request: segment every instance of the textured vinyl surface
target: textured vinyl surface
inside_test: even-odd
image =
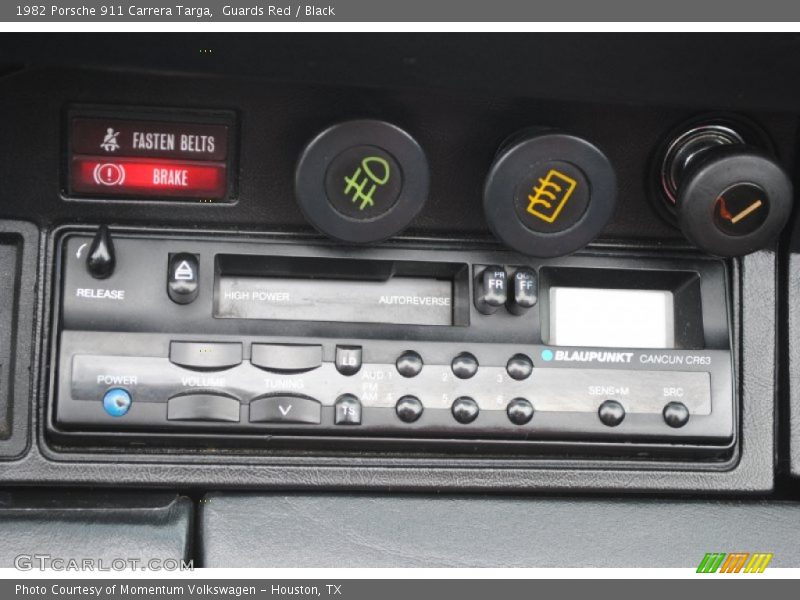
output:
[[[774,552],[772,566],[795,566],[800,563],[800,503],[715,501],[615,500],[584,500],[561,498],[439,497],[358,495],[262,495],[211,493],[200,504],[201,563],[208,567],[696,567],[707,552]]]
[[[47,555],[67,561],[74,558],[80,564],[83,559],[102,560],[107,567],[116,559],[134,559],[144,562],[151,560],[184,559],[189,558],[193,507],[190,499],[167,493],[154,493],[136,496],[129,494],[87,494],[76,497],[66,493],[38,494],[20,496],[9,492],[0,492],[0,568],[15,567],[15,557],[22,555]]]

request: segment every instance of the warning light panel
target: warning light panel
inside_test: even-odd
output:
[[[178,199],[206,201],[224,201],[230,198],[229,184],[231,169],[230,133],[233,128],[232,114],[211,113],[202,118],[196,114],[182,116],[204,122],[183,121],[172,112],[159,121],[158,115],[145,119],[120,118],[120,113],[109,109],[87,114],[77,109],[70,112],[69,168],[68,189],[69,195],[83,197],[138,199]]]
[[[226,163],[187,161],[175,161],[128,158],[86,157],[73,157],[71,188],[73,192],[107,196],[129,196],[138,195],[157,197],[172,197],[222,199],[226,196],[227,180]]]

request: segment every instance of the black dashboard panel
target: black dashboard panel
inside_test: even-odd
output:
[[[776,485],[775,466],[786,460],[788,406],[780,391],[784,309],[777,304],[788,289],[779,232],[791,210],[800,90],[760,68],[747,80],[733,75],[753,62],[750,48],[788,70],[796,61],[797,36],[370,36],[207,36],[5,36],[0,42],[0,156],[0,218],[26,222],[24,252],[42,248],[37,269],[25,267],[32,296],[19,295],[19,310],[39,325],[18,324],[19,335],[34,330],[32,394],[15,392],[16,435],[29,441],[29,451],[0,464],[1,481],[172,487],[507,490],[723,491],[770,492]],[[667,305],[641,322],[664,326],[645,341],[616,344],[613,336],[594,341],[555,324],[576,292],[629,291]],[[731,173],[730,159],[767,166],[742,187],[710,185],[706,169],[663,163],[681,133],[692,134],[706,124],[721,149],[702,166]],[[712,204],[694,217],[725,235],[714,257],[682,219],[698,188]],[[361,215],[381,195],[391,196],[392,228],[355,239],[382,216]],[[360,124],[345,146],[313,154],[321,133],[346,123]],[[345,228],[335,229],[308,217],[336,193]],[[516,202],[495,213],[486,181],[490,171],[506,179],[500,198]],[[226,155],[188,156],[219,132],[226,127]],[[558,246],[550,235],[584,228],[591,218],[594,229],[575,246]],[[215,185],[167,195],[211,165]],[[516,244],[504,234],[504,220],[529,219],[520,231],[536,243]],[[575,323],[593,310],[600,325],[612,312],[591,304],[571,313]],[[88,131],[99,139],[82,143],[75,119],[99,118]],[[752,247],[743,240],[770,219],[772,229]],[[675,205],[662,192],[664,171],[675,177]],[[312,174],[297,168],[301,156],[316,156]],[[390,189],[398,172],[408,195]],[[285,420],[292,409],[306,411],[300,421]],[[703,362],[675,368],[678,356]],[[229,356],[217,364],[207,356],[216,351]],[[367,378],[393,380],[369,388]],[[119,51],[127,39],[138,51]],[[131,184],[138,172],[149,184]]]

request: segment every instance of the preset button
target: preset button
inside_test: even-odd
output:
[[[420,373],[424,364],[420,355],[413,351],[406,351],[396,360],[396,367],[401,376],[409,378],[414,377]]]
[[[407,395],[399,399],[396,405],[396,414],[403,422],[410,423],[417,421],[421,416],[424,410],[424,407],[421,401],[415,396]]]

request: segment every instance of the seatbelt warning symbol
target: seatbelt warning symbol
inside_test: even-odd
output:
[[[389,181],[391,174],[389,162],[380,157],[370,156],[363,159],[352,175],[344,178],[346,185],[344,193],[347,197],[352,193],[351,202],[356,203],[360,202],[359,208],[360,212],[374,205],[374,200],[373,196],[378,186],[383,186]]]
[[[526,212],[548,223],[554,223],[557,219],[577,186],[576,180],[555,169],[550,169],[544,178],[538,178],[539,185],[533,188],[533,194],[528,194],[529,204]]]

